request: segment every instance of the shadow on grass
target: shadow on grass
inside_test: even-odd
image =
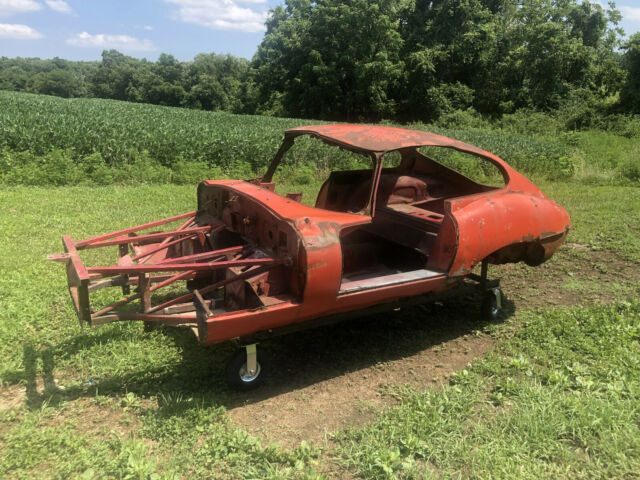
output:
[[[115,339],[113,335],[123,335],[118,330],[96,335],[82,333],[52,348],[39,351],[27,344],[23,350],[24,372],[15,372],[15,380],[25,382],[28,407],[38,408],[45,402],[50,405],[96,395],[119,397],[131,391],[140,397],[164,399],[157,408],[173,415],[181,415],[179,404],[184,404],[184,409],[192,408],[194,402],[203,407],[225,407],[229,409],[259,401],[381,363],[402,359],[434,346],[482,329],[492,323],[481,318],[479,312],[480,297],[474,296],[408,308],[395,312],[374,315],[271,339],[260,344],[271,356],[271,374],[266,385],[254,391],[236,392],[229,389],[223,379],[225,363],[236,348],[229,343],[208,347],[200,346],[189,330],[166,327],[161,331],[180,350],[182,362],[170,367],[147,368],[143,366],[132,372],[73,385],[62,390],[56,386],[54,379],[54,357],[67,357],[92,345]],[[515,308],[513,301],[504,298],[502,318],[493,323],[498,323],[513,315]],[[42,393],[37,392],[37,361],[42,360]]]
[[[39,408],[49,399],[56,397],[61,392],[55,384],[54,373],[54,356],[52,350],[46,349],[38,351],[30,344],[24,344],[23,349],[24,380],[26,391],[26,402],[29,407],[34,408]],[[43,393],[39,393],[37,383],[37,365],[39,358],[42,362]]]

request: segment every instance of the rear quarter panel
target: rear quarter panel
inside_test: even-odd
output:
[[[529,193],[500,190],[494,192],[479,194],[452,200],[449,203],[450,214],[455,218],[458,234],[458,247],[449,271],[451,276],[467,275],[475,265],[494,252],[506,246],[522,243],[543,242],[548,239],[564,238],[570,226],[569,215],[561,206],[543,196]],[[548,258],[562,242],[555,241],[553,251],[547,251]]]

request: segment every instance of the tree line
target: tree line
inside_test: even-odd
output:
[[[254,95],[249,90],[253,89],[249,60],[226,55],[200,53],[191,62],[181,62],[171,55],[162,53],[156,62],[131,57],[114,50],[103,51],[101,62],[70,61],[58,58],[44,60],[36,58],[0,58],[0,89],[54,95],[68,98],[75,97],[91,97],[210,110],[221,110],[242,113],[252,113],[254,107],[244,103]]]
[[[192,61],[182,62],[163,52],[155,62],[132,58],[114,50],[104,51],[100,62],[79,62],[60,59],[0,58],[0,89],[32,92],[69,97],[95,97],[210,110],[347,121],[393,119],[401,121],[432,121],[447,113],[464,109],[494,118],[523,109],[549,111],[577,104],[590,115],[613,113],[640,113],[640,33],[625,39],[619,25],[621,15],[612,2],[607,9],[585,0],[289,0],[272,10],[266,24],[267,31],[252,60],[211,53],[199,53]]]

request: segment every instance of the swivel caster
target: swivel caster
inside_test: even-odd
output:
[[[261,350],[257,350],[257,344],[252,344],[239,349],[229,360],[226,366],[225,374],[227,383],[231,388],[244,391],[254,389],[264,384],[268,371],[268,362],[267,355]]]
[[[488,289],[484,294],[481,306],[481,314],[484,319],[490,321],[497,320],[502,311],[502,299],[503,295],[500,287]]]

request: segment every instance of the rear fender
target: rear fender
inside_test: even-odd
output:
[[[450,269],[450,276],[460,276],[468,274],[476,264],[488,257],[495,263],[513,262],[523,260],[532,265],[541,263],[550,257],[562,243],[570,226],[569,216],[563,208],[554,202],[544,197],[521,192],[498,191],[490,193],[448,201],[448,209],[455,218],[458,231],[458,248]]]

